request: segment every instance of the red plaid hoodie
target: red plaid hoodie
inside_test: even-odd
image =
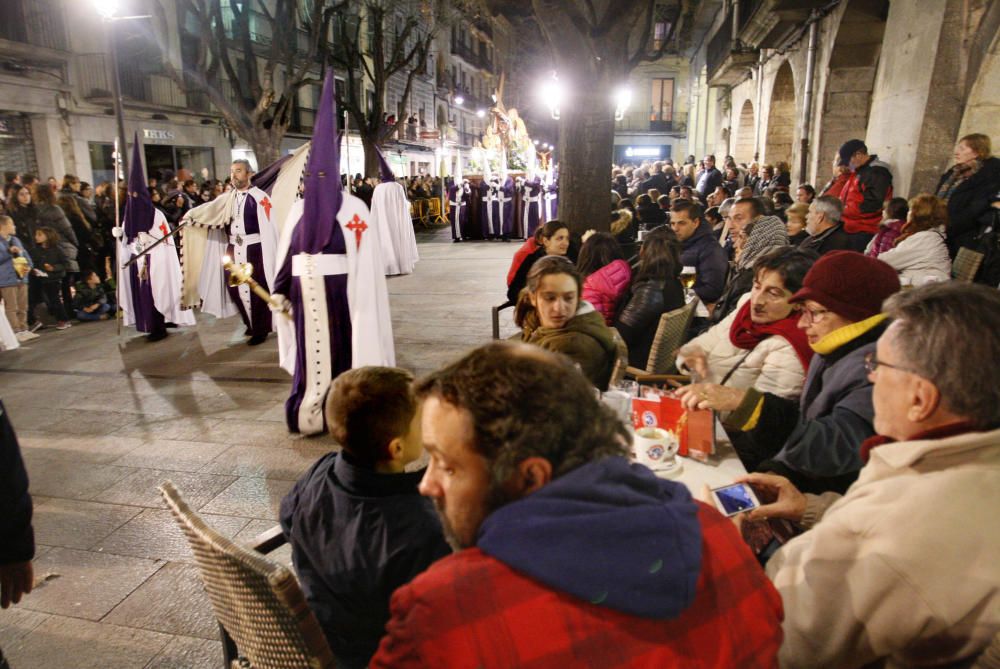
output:
[[[371,669],[435,668],[544,669],[580,667],[608,669],[631,668],[740,669],[774,667],[781,640],[782,607],[780,598],[731,522],[704,504],[692,502],[683,485],[657,479],[640,465],[612,464],[621,476],[578,477],[577,494],[525,504],[556,483],[596,464],[591,462],[526,498],[501,508],[486,520],[495,527],[480,530],[479,545],[443,559],[393,595],[387,633],[370,665]],[[625,468],[639,475],[650,503],[642,503],[627,490],[622,505],[610,507],[602,491],[621,497]],[[496,528],[494,517],[504,512],[501,542],[485,541]],[[628,542],[628,515],[645,517],[632,525],[639,529]],[[649,557],[664,553],[665,559],[648,564]],[[504,554],[502,558],[487,554],[487,549]]]

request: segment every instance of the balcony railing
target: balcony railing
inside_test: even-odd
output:
[[[727,14],[726,19],[712,38],[709,43],[706,52],[706,67],[708,76],[710,79],[715,72],[730,53],[732,45],[732,25],[733,19],[732,14]]]
[[[10,0],[4,3],[7,13],[0,22],[0,38],[44,48],[63,51],[67,50],[65,27],[62,19],[63,15],[62,3],[57,0]],[[14,7],[7,7],[9,1]]]
[[[678,134],[686,133],[686,125],[687,115],[682,112],[675,112],[668,118],[654,113],[638,111],[627,112],[622,119],[616,122],[616,132],[632,132]]]
[[[167,107],[191,108],[187,97],[174,81],[165,75],[146,72],[131,61],[123,61],[118,64],[123,97],[136,101]],[[110,98],[112,89],[109,77],[107,56],[103,54],[86,54],[79,57],[79,82],[85,98]]]

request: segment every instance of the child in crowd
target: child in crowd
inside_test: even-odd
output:
[[[294,564],[308,601],[319,620],[336,658],[338,668],[365,668],[385,632],[391,594],[450,551],[432,504],[417,491],[424,471],[406,472],[404,467],[422,456],[420,416],[411,388],[413,377],[402,369],[367,367],[346,371],[333,381],[324,408],[329,431],[343,449],[323,457],[298,481],[280,505],[281,526],[292,547]]]
[[[28,299],[28,277],[32,268],[32,260],[23,242],[16,236],[15,223],[11,217],[0,214],[0,298],[4,305],[6,316],[18,341],[23,342],[39,336],[29,331],[27,321]]]
[[[35,266],[33,271],[39,280],[43,298],[50,315],[57,320],[57,329],[62,330],[70,327],[69,318],[64,307],[60,293],[61,283],[66,273],[68,262],[65,255],[58,245],[59,236],[53,228],[43,226],[35,229]]]
[[[96,272],[92,271],[86,274],[84,281],[77,284],[74,300],[74,309],[77,318],[82,321],[109,320],[112,306]]]
[[[879,226],[879,230],[870,242],[865,252],[868,256],[876,258],[882,253],[893,248],[897,239],[901,234],[907,219],[909,210],[908,201],[901,197],[894,197],[886,205],[884,209],[884,217]]]

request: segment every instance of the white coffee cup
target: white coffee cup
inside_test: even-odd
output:
[[[644,427],[636,430],[633,441],[635,456],[636,461],[654,471],[660,471],[674,468],[677,464],[676,456],[679,446],[678,440],[674,434],[662,428],[656,427]]]

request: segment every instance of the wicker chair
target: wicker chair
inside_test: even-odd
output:
[[[610,380],[609,385],[612,388],[622,383],[625,378],[628,365],[628,348],[626,343],[618,331],[613,326],[611,329],[616,347],[617,351],[617,356]]]
[[[974,281],[984,257],[983,253],[975,251],[965,247],[959,249],[952,266],[952,274],[953,278],[959,281],[968,282]]]
[[[289,569],[224,537],[206,524],[198,514],[191,510],[171,482],[167,481],[158,488],[189,541],[206,590],[222,632],[226,669],[246,668],[267,669],[334,668],[334,657],[317,620],[310,609],[294,575]]]
[[[627,367],[627,374],[636,378],[640,377],[669,375],[676,371],[675,363],[677,351],[683,343],[685,335],[693,318],[698,302],[696,298],[682,307],[662,314],[654,337],[646,367],[642,369],[631,367]]]

